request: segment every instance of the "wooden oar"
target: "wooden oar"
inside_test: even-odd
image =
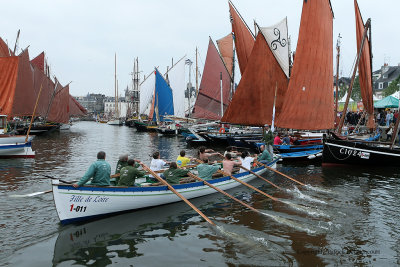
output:
[[[75,183],[72,181],[67,181],[54,177],[47,175],[43,175],[44,177],[49,178],[53,180],[58,180],[63,183],[67,184],[71,184]]]
[[[223,174],[223,175],[228,176],[232,179],[252,189],[269,198],[275,201],[277,201],[277,199],[264,192],[249,184],[245,182],[240,180],[233,176],[228,174],[221,170],[217,171]]]
[[[256,160],[255,161],[256,163],[261,165],[268,169],[277,173],[283,176],[284,177],[289,179],[303,186],[305,186],[305,184],[298,181],[291,177],[276,170]]]
[[[167,181],[163,179],[157,174],[153,171],[147,166],[143,163],[141,162],[138,164],[141,164],[144,170],[145,170],[151,174],[160,182],[168,187],[168,189],[172,191],[174,193],[180,198],[193,209],[209,223],[214,226],[217,225],[212,221],[205,215],[199,210],[188,200],[182,195],[173,188]]]
[[[46,191],[36,192],[28,194],[20,195],[10,195],[10,197],[30,197],[39,195],[48,193],[52,192],[52,190],[48,190]]]
[[[248,169],[243,166],[238,166],[244,170],[249,172],[259,178],[265,181],[278,189],[282,190],[283,189],[273,183],[267,179]]]
[[[254,208],[240,200],[231,195],[227,193],[221,189],[209,183],[205,180],[189,172],[188,175],[193,178],[204,183],[205,184],[217,191],[234,200],[243,205],[251,210],[255,211],[256,212],[261,213],[260,211]]]

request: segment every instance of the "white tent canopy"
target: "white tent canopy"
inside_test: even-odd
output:
[[[347,91],[344,96],[340,99],[339,100],[338,102],[341,103],[347,102],[346,101],[348,95]],[[349,101],[350,102],[354,102],[354,101],[351,97]]]

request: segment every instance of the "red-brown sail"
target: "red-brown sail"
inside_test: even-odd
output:
[[[38,66],[33,65],[34,87],[34,92],[37,97],[38,93],[39,95],[40,87],[42,87],[42,89],[38,103],[35,116],[39,116],[44,117],[46,116],[49,109],[50,102],[52,97],[55,85],[54,84],[44,73],[42,70],[37,67]]]
[[[86,114],[87,112],[87,111],[73,96],[69,95],[69,115],[72,116],[82,116]]]
[[[13,101],[12,116],[30,116],[32,115],[37,97],[37,94],[35,94],[33,83],[33,74],[30,63],[28,50],[26,48],[18,57],[18,73]]]
[[[282,110],[277,118],[276,125],[282,128],[287,128],[307,130],[311,130],[330,129],[334,127],[333,92],[333,15],[329,0],[308,0],[303,2],[303,9],[295,60],[288,89],[286,93]]]
[[[214,120],[218,120],[222,117],[221,110],[220,76],[221,72],[222,74],[223,110],[225,110],[229,103],[229,96],[230,92],[231,78],[213,42],[210,37],[209,44],[205,64],[202,77],[198,95],[193,111],[193,117]]]
[[[37,67],[43,72],[45,72],[45,66],[44,68],[45,64],[45,59],[44,52],[43,52],[38,55],[38,56],[31,60],[31,64]]]
[[[58,83],[53,100],[51,106],[47,121],[61,123],[68,123],[69,121],[69,86],[63,87]]]
[[[235,46],[239,64],[241,74],[243,74],[247,65],[255,40],[254,36],[230,0],[229,2],[229,8],[232,27],[232,31],[234,35]]]
[[[369,119],[367,124],[370,128],[374,128],[374,108],[373,103],[372,80],[372,66],[370,50],[370,40],[367,38],[364,43],[364,45],[360,59],[358,70],[359,72],[359,79],[362,99],[364,107]],[[357,51],[361,50],[360,49],[365,29],[362,17],[358,5],[357,0],[354,0],[355,11],[356,23]]]
[[[8,45],[6,44],[2,38],[0,38],[0,57],[7,57],[11,55],[9,54],[13,55],[13,54],[9,49]]]
[[[234,95],[233,99],[221,121],[226,122],[243,125],[262,126],[266,124],[271,124],[272,120],[273,107],[274,103],[275,89],[277,89],[276,114],[280,113],[283,102],[284,96],[288,86],[288,79],[276,59],[261,32],[259,33],[252,51],[248,64]]]
[[[19,60],[18,57],[0,57],[0,114],[5,115],[12,116],[12,112],[14,96],[16,84],[18,73],[18,64]]]
[[[233,71],[233,65],[234,67],[233,60],[234,55],[233,48],[233,38],[232,34],[228,34],[228,35],[216,41],[219,51],[227,69],[231,77],[232,77]]]

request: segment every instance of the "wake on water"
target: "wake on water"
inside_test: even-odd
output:
[[[308,201],[323,204],[327,204],[327,202],[312,197],[304,194],[295,186],[294,185],[294,189],[286,189],[286,191],[290,193],[294,193],[297,197]]]
[[[330,190],[318,187],[312,186],[308,184],[305,185],[305,186],[307,189],[315,191],[324,193],[329,194],[334,194],[334,192]]]
[[[305,212],[306,213],[312,216],[329,218],[331,217],[327,214],[326,214],[323,212],[313,208],[296,204],[293,203],[288,201],[282,200],[280,200],[281,202],[286,204],[291,207],[299,211]]]

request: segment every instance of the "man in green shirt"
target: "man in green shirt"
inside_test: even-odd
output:
[[[176,162],[171,162],[170,164],[170,168],[168,169],[163,173],[165,177],[167,182],[171,184],[178,184],[180,183],[180,179],[188,175],[189,170],[179,169],[177,166]]]
[[[198,177],[203,178],[201,179],[207,180],[212,179],[212,175],[217,171],[220,169],[220,165],[216,164],[211,165],[209,164],[208,163],[208,159],[206,158],[202,160],[204,163],[198,165],[197,167],[198,173]]]
[[[104,186],[108,186],[110,185],[110,181],[111,167],[109,163],[105,161],[105,158],[106,154],[104,151],[100,151],[97,155],[97,161],[93,163],[92,163],[88,170],[78,183],[72,184],[75,188],[79,187],[85,184],[89,181],[89,179],[93,177],[91,181],[91,185]]]
[[[145,175],[145,171],[141,171],[134,167],[135,165],[135,160],[130,158],[127,162],[128,166],[124,167],[120,170],[120,177],[117,186],[134,186],[135,180],[137,178],[142,177]]]
[[[265,164],[266,163],[270,162],[272,160],[271,156],[268,151],[263,144],[262,146],[261,144],[260,149],[262,153],[258,155],[257,160],[258,161]]]
[[[128,166],[128,154],[124,154],[120,156],[118,161],[117,164],[115,172],[115,174],[120,173],[121,169],[127,166]]]
[[[263,139],[262,139],[266,146],[266,147],[270,154],[274,153],[273,152],[274,135],[273,134],[268,125],[265,125],[265,127],[263,133]]]

